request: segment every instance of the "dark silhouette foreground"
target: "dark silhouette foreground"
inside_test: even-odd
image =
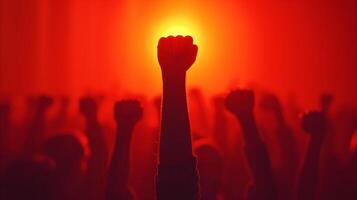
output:
[[[296,108],[291,106],[284,107],[284,103],[274,94],[270,92],[261,93],[247,89],[235,89],[227,95],[216,95],[211,99],[212,109],[207,106],[203,92],[198,88],[191,89],[187,97],[186,92],[186,73],[195,62],[198,49],[190,36],[171,36],[160,39],[157,48],[157,55],[162,74],[163,93],[152,101],[144,97],[118,101],[110,95],[86,96],[79,100],[77,113],[70,110],[74,98],[63,96],[57,98],[45,95],[26,97],[26,110],[21,110],[12,100],[0,102],[0,200],[7,200],[131,200],[135,199],[152,200],[236,200],[240,199],[259,200],[357,200],[357,110],[351,106],[339,107],[335,105],[333,94],[322,94],[319,100],[320,110],[306,112],[298,119]],[[17,111],[23,112],[26,119],[22,120],[11,115]]]

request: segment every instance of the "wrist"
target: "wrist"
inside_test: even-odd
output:
[[[319,134],[318,136],[317,133],[315,134],[310,136],[310,144],[316,146],[322,146],[324,139],[324,137],[323,136]]]
[[[253,113],[248,113],[240,114],[236,113],[234,114],[237,119],[243,124],[241,125],[248,124],[249,124],[255,120],[254,117]]]
[[[170,71],[168,72],[162,71],[162,76],[164,83],[167,82],[175,82],[185,80],[186,76],[186,71]]]
[[[122,138],[126,139],[124,138],[129,138],[129,140],[133,131],[134,127],[133,125],[129,125],[125,124],[126,125],[117,125],[117,129],[118,137]]]

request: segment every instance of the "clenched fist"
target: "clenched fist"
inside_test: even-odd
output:
[[[198,48],[194,43],[193,45],[193,40],[191,36],[178,36],[174,37],[170,35],[169,37],[160,39],[158,45],[157,49],[158,60],[162,70],[163,74],[169,74],[173,73],[173,74],[185,72],[188,70],[195,61],[198,49]]]
[[[117,123],[124,126],[133,126],[142,118],[143,114],[143,110],[141,106],[139,101],[135,100],[123,100],[125,101],[120,101],[115,104],[114,112],[114,116]]]
[[[317,137],[321,138],[325,135],[326,129],[326,117],[324,113],[323,112],[315,111],[311,111],[309,112],[304,114],[302,120],[302,128],[313,137]]]
[[[241,119],[252,116],[253,114],[254,105],[255,99],[253,91],[249,90],[246,90],[238,89],[229,93],[225,100],[225,105],[227,109]]]

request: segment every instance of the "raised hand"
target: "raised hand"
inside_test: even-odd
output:
[[[161,38],[159,42],[157,47],[158,51],[157,52],[158,60],[162,70],[163,74],[167,74],[185,72],[189,69],[196,59],[198,48],[197,46],[193,44],[193,39],[189,36],[182,37],[184,36],[178,36],[174,37],[170,36],[165,38]]]
[[[323,142],[323,140],[326,134],[326,120],[325,113],[320,111],[311,111],[304,114],[302,120],[302,128],[310,135],[310,139],[303,167],[299,178],[297,190],[297,199],[306,200],[311,200],[315,199],[315,195],[318,182],[319,166],[320,155],[321,149]]]
[[[130,162],[129,158],[130,152],[130,146],[132,133],[134,128],[138,121],[142,118],[143,114],[143,110],[141,106],[139,101],[135,100],[124,100],[116,103],[114,109],[114,117],[117,124],[117,136],[113,153],[109,169],[108,184],[106,196],[107,196],[107,200],[129,200],[133,199],[131,192],[129,190],[128,184],[128,180],[130,165],[129,167]]]
[[[253,115],[253,111],[255,102],[255,99],[253,91],[249,90],[242,89],[238,89],[229,93],[225,100],[225,104],[226,108],[240,119],[243,119],[247,117],[251,117]]]
[[[101,125],[98,120],[98,113],[99,107],[96,101],[93,97],[85,97],[80,99],[79,105],[79,109],[85,120],[86,125],[85,130],[88,140],[91,151],[91,154],[88,161],[88,168],[87,173],[88,181],[88,195],[95,199],[100,199],[100,194],[104,189],[103,185],[105,180],[106,165],[108,158],[108,151]]]
[[[170,199],[174,200],[179,199],[196,199],[198,195],[198,186],[196,166],[196,160],[192,153],[191,133],[187,106],[186,91],[186,72],[195,61],[197,53],[197,46],[193,44],[193,39],[189,36],[184,37],[180,36],[175,37],[169,36],[170,37],[160,39],[157,53],[160,66],[162,71],[163,89],[160,142],[160,163],[158,168],[157,189],[157,200]]]
[[[116,123],[120,126],[133,126],[142,118],[143,114],[143,110],[141,106],[139,101],[135,100],[123,100],[125,101],[120,101],[115,104],[114,113],[114,117],[116,121]]]
[[[308,133],[309,133],[312,139],[318,138],[321,139],[325,136],[326,130],[326,117],[324,113],[319,111],[311,111],[309,112],[304,114],[302,120],[302,128]]]
[[[245,154],[249,165],[251,169],[254,180],[254,185],[248,193],[248,199],[276,199],[276,190],[275,185],[273,179],[271,165],[269,156],[264,143],[260,137],[259,131],[257,127],[253,111],[254,109],[255,100],[253,91],[247,90],[238,89],[233,91],[226,97],[225,101],[225,105],[228,110],[234,114],[240,123],[245,144]]]

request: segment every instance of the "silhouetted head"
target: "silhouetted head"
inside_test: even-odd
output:
[[[49,158],[41,156],[29,159],[18,160],[11,164],[4,177],[1,183],[0,195],[2,200],[49,200],[54,199],[55,195],[55,166],[53,161]]]
[[[84,146],[78,138],[72,134],[66,133],[51,138],[46,141],[43,146],[43,153],[54,160],[58,169],[63,172],[73,172],[78,171],[81,169],[84,158],[85,152]]]
[[[195,149],[195,153],[197,157],[197,166],[199,171],[200,179],[200,183],[201,195],[203,200],[208,199],[216,199],[218,194],[219,194],[222,182],[223,164],[223,160],[221,155],[217,148],[213,146],[210,142],[206,141],[197,142]]]

